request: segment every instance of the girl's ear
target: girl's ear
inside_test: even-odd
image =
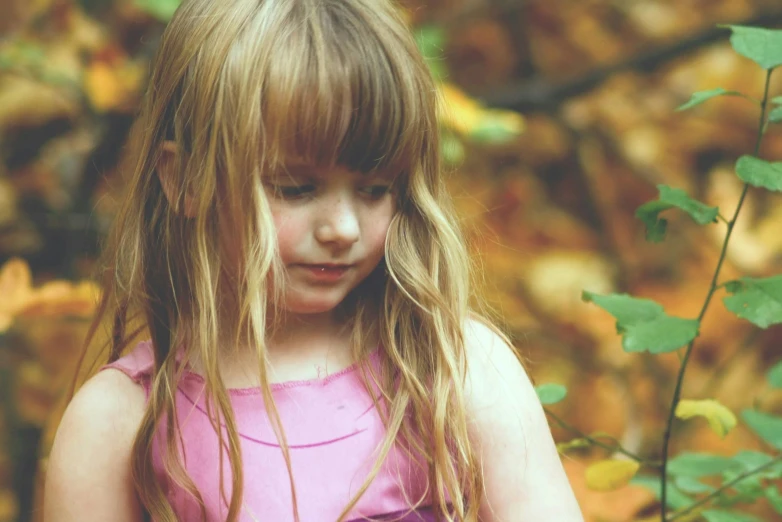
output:
[[[166,140],[160,145],[160,158],[159,158],[156,171],[164,193],[170,204],[178,214],[181,210],[177,208],[178,194],[177,177],[175,172],[178,149],[175,142]],[[184,216],[188,218],[195,217],[195,197],[191,190],[188,189],[184,197]]]

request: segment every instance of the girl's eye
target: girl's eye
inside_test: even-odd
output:
[[[373,185],[361,189],[361,192],[367,196],[372,199],[380,199],[390,191],[390,186],[386,185]]]
[[[307,195],[313,192],[316,188],[312,185],[303,185],[299,186],[275,186],[274,189],[275,193],[279,194],[282,198],[287,199],[296,199]]]

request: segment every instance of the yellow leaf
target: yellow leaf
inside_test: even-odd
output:
[[[18,504],[15,496],[12,491],[4,489],[0,489],[0,520],[15,520],[18,513]]]
[[[626,485],[636,474],[640,466],[637,462],[626,460],[604,460],[595,463],[589,466],[586,471],[586,482],[588,487],[593,490],[600,491],[610,491],[618,489]]]
[[[712,399],[705,400],[682,400],[678,405],[675,412],[677,417],[686,420],[696,416],[702,416],[706,418],[712,430],[724,438],[730,430],[734,428],[737,422],[736,416],[726,407],[717,401]]]
[[[122,101],[123,95],[120,83],[114,71],[108,64],[98,62],[91,65],[86,72],[84,82],[85,91],[90,101],[95,108],[101,111],[107,111],[119,105]]]
[[[94,314],[100,295],[100,290],[95,283],[87,281],[76,284],[60,280],[56,280],[47,283],[36,289],[24,308],[19,311],[18,315],[26,317],[61,317],[68,316],[89,318]]]
[[[591,442],[586,439],[582,438],[577,438],[567,442],[559,443],[556,445],[558,452],[563,453],[575,449],[579,449],[586,448],[591,446]]]
[[[499,128],[512,135],[518,135],[524,130],[525,122],[524,117],[516,112],[496,109],[488,109],[452,84],[444,83],[439,86],[444,102],[439,115],[440,120],[443,125],[463,135],[469,135],[481,127],[489,126]]]
[[[86,70],[84,78],[84,88],[88,98],[94,107],[99,111],[126,110],[132,103],[141,88],[144,78],[144,69],[137,64],[126,60],[115,65],[102,62],[95,62]]]
[[[0,300],[0,332],[5,331],[11,324],[15,316],[28,304],[32,297],[33,292],[32,287],[32,277],[30,269],[26,262],[20,259],[11,259],[0,268],[0,293],[3,297]]]
[[[482,107],[474,100],[470,98],[462,91],[456,87],[450,84],[442,84],[440,88],[444,99],[444,106],[441,111],[440,118],[444,125],[453,129],[460,133],[467,134],[478,125],[482,116]]]

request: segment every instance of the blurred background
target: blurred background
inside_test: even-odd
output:
[[[633,484],[612,492],[591,491],[585,486],[584,471],[589,463],[609,455],[603,448],[566,448],[563,444],[583,433],[609,435],[634,452],[657,460],[679,361],[677,355],[625,354],[612,317],[580,299],[582,290],[628,293],[658,300],[671,315],[696,318],[707,292],[725,232],[724,223],[699,228],[682,213],[671,212],[666,242],[646,243],[642,223],[633,216],[638,206],[657,197],[656,184],[666,183],[732,215],[742,187],[732,170],[738,156],[751,153],[757,133],[758,107],[739,97],[718,98],[687,112],[674,112],[694,91],[720,87],[762,97],[764,72],[732,51],[721,23],[782,26],[782,2],[773,0],[406,0],[410,21],[442,87],[448,110],[441,118],[452,189],[484,275],[483,290],[526,359],[534,382],[566,384],[569,398],[550,408],[552,430],[562,449],[564,463],[588,521],[623,522],[651,517],[659,508],[651,491]],[[0,522],[40,520],[40,488],[47,454],[99,289],[89,281],[122,184],[117,164],[146,81],[148,65],[175,0],[0,0]],[[762,375],[782,357],[780,327],[761,330],[734,317],[716,299],[705,319],[685,381],[683,398],[715,398],[734,410],[754,405],[781,413],[782,396],[770,390]],[[782,207],[778,196],[752,189],[736,227],[722,277],[763,276],[782,273]],[[722,439],[702,420],[677,425],[670,453],[691,449],[729,455],[763,445],[741,426]],[[761,154],[767,159],[782,160],[782,133],[771,128]],[[765,520],[780,520],[763,500],[743,509]],[[782,95],[782,76],[771,84],[771,95]]]

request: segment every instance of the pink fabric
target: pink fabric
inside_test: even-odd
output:
[[[355,366],[322,379],[274,384],[272,390],[289,444],[301,522],[333,522],[364,482],[374,463],[376,454],[385,432],[381,419],[361,381],[359,371]],[[279,522],[294,520],[287,468],[264,407],[260,389],[229,389],[241,440],[245,481],[244,504],[240,520],[249,522],[256,520]],[[185,467],[204,498],[209,522],[224,521],[228,510],[219,497],[219,460],[217,436],[206,415],[203,397],[204,383],[202,377],[187,372],[177,390],[176,404],[183,437]],[[358,521],[370,516],[384,519],[393,514],[396,520],[415,521],[433,520],[427,509],[411,512],[409,499],[416,500],[425,492],[425,478],[401,450],[392,450],[378,475],[346,519]],[[127,355],[105,368],[119,369],[148,391],[153,365],[151,342],[143,342]],[[180,521],[200,521],[200,510],[196,500],[175,484],[168,483],[167,495]],[[159,433],[156,443],[155,466],[160,477],[164,479],[159,454],[163,434]],[[223,466],[226,483],[230,482],[230,471],[226,455]],[[377,353],[370,360],[377,363]]]

